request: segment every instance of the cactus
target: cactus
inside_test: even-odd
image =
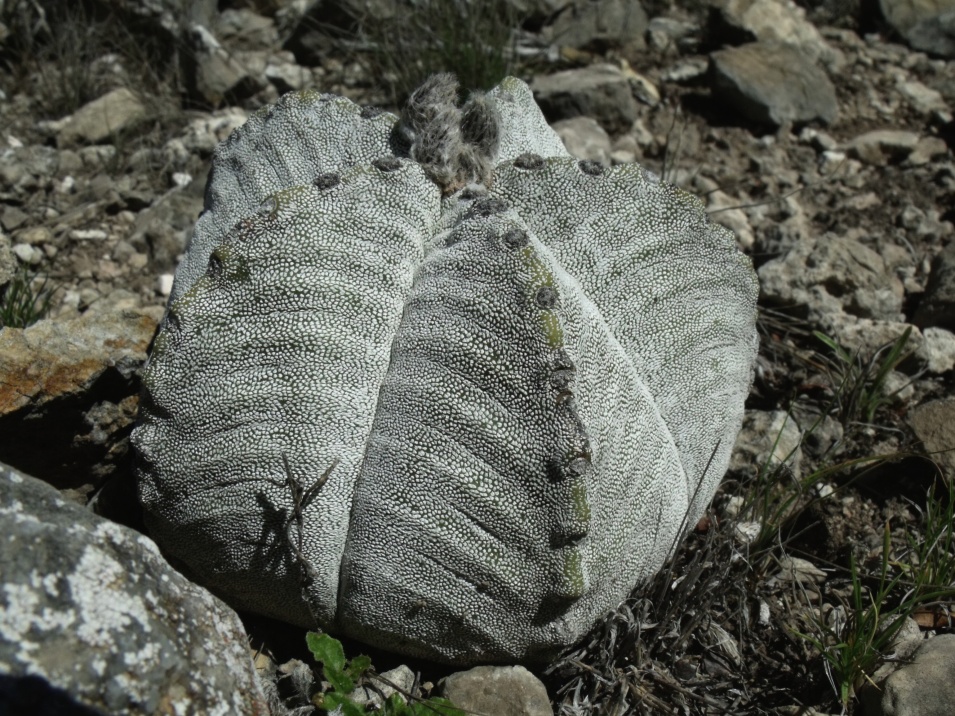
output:
[[[458,107],[454,78],[440,74],[416,92],[400,119],[327,94],[295,93],[250,118],[216,153],[206,201],[143,377],[141,420],[134,433],[140,494],[152,535],[183,568],[239,607],[305,626],[322,628],[412,655],[460,664],[544,661],[582,636],[598,618],[662,565],[687,522],[694,523],[716,490],[738,431],[756,354],[754,271],[727,230],[708,222],[700,201],[634,164],[612,168],[571,158],[545,122],[526,85],[513,78]]]

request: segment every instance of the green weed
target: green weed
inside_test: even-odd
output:
[[[924,510],[916,507],[921,516],[919,530],[905,534],[908,548],[893,564],[899,569],[906,587],[910,590],[912,599],[922,604],[937,598],[955,598],[955,482],[946,481],[940,496],[936,497],[934,488],[929,490]]]
[[[950,484],[947,495],[936,501],[930,494],[920,530],[906,536],[909,543],[908,561],[892,561],[889,523],[885,525],[878,575],[866,575],[861,572],[854,555],[850,559],[850,598],[840,606],[845,620],[827,620],[820,614],[813,621],[814,633],[794,631],[796,635],[812,644],[823,656],[828,678],[844,709],[879,665],[906,620],[920,607],[937,600],[955,599],[955,527],[952,522],[954,489]]]
[[[35,323],[45,317],[49,311],[55,289],[49,288],[47,278],[41,279],[39,286],[35,286],[36,275],[29,272],[21,266],[7,285],[0,290],[0,327],[24,328]]]
[[[470,2],[466,0],[405,0],[398,3],[393,17],[385,18],[370,16],[359,19],[359,34],[368,52],[363,55],[370,76],[381,78],[390,85],[391,101],[398,107],[430,75],[440,72],[454,72],[464,89],[489,89],[514,70],[516,31],[521,21],[511,3],[504,0],[488,0],[484,2]]]
[[[846,619],[826,619],[822,612],[814,622],[816,633],[812,634],[795,631],[796,635],[812,644],[823,657],[828,678],[838,699],[845,709],[857,690],[872,673],[904,623],[904,619],[899,617],[900,608],[885,608],[884,604],[899,584],[900,576],[889,579],[887,554],[890,547],[890,536],[887,524],[884,535],[882,567],[874,592],[865,588],[854,555],[850,559],[851,602],[841,605]]]
[[[818,487],[836,476],[849,474],[854,470],[863,469],[842,486],[863,478],[866,471],[900,455],[867,456],[824,464],[803,477],[795,476],[786,462],[792,457],[792,451],[779,462],[772,459],[783,433],[781,429],[766,460],[758,466],[754,477],[741,483],[736,493],[743,496],[743,503],[737,511],[737,523],[753,525],[756,531],[748,540],[748,548],[751,555],[758,555],[785,544],[796,536],[791,530],[799,515],[814,504],[829,497],[831,493],[821,493]],[[822,416],[802,432],[802,442],[819,427]]]
[[[324,679],[331,684],[331,690],[316,697],[316,705],[329,712],[339,708],[342,716],[363,716],[367,713],[364,707],[356,703],[349,697],[363,677],[375,675],[369,657],[362,655],[346,661],[341,642],[328,635],[309,632],[306,637],[308,647],[316,660],[322,663]],[[375,712],[387,716],[464,716],[464,712],[456,708],[447,699],[437,698],[407,702],[396,692],[385,701],[382,710]]]
[[[828,360],[827,365],[837,401],[837,415],[844,425],[859,421],[871,424],[878,409],[891,401],[892,395],[885,392],[885,383],[888,376],[909,354],[904,352],[912,329],[908,327],[898,339],[881,347],[867,359],[863,358],[861,352],[851,354],[832,338],[818,331],[813,331],[813,335],[831,349],[834,358]]]

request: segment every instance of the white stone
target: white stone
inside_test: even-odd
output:
[[[172,290],[174,279],[174,275],[169,273],[163,273],[158,278],[158,290],[161,295],[165,296],[169,296]]]

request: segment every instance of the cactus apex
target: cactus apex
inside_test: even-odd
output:
[[[432,76],[411,95],[401,117],[397,132],[399,137],[410,146],[409,155],[422,166],[430,178],[441,187],[443,194],[448,195],[469,184],[489,184],[500,146],[501,120],[494,98],[481,92],[473,92],[462,108],[457,105],[458,82],[452,73],[444,73]]]

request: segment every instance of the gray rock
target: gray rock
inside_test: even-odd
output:
[[[312,72],[294,62],[294,55],[289,52],[280,52],[270,57],[264,71],[265,78],[281,93],[300,90],[312,82]]]
[[[15,275],[17,268],[17,264],[16,259],[12,251],[12,245],[10,239],[7,235],[0,233],[0,287],[5,286]]]
[[[42,260],[44,256],[43,252],[38,248],[25,243],[18,243],[13,245],[12,252],[21,263],[32,266],[38,265]]]
[[[886,22],[915,49],[946,57],[955,57],[955,0],[880,0],[879,4]]]
[[[0,459],[65,488],[99,483],[112,472],[125,455],[128,435],[136,416],[138,384],[135,376],[146,359],[146,351],[156,327],[157,318],[141,312],[90,312],[71,320],[46,319],[24,329],[4,328],[0,335]]]
[[[151,206],[137,214],[129,240],[130,244],[138,251],[149,255],[151,268],[157,272],[169,272],[174,269],[184,251],[193,226],[203,207],[202,195],[197,191],[199,184],[182,189],[170,190]]]
[[[918,369],[936,375],[945,373],[955,367],[955,335],[945,329],[928,328],[923,332],[915,326],[896,320],[876,320],[834,311],[814,316],[821,330],[831,336],[849,353],[870,356],[899,340],[908,329],[909,336],[903,350],[916,362]]]
[[[698,43],[700,27],[695,24],[666,17],[655,17],[650,20],[646,35],[648,41],[653,50],[674,52],[684,48],[690,49]]]
[[[844,435],[844,425],[832,416],[803,413],[798,417],[800,424],[806,426],[801,447],[807,453],[816,458],[824,458],[830,450],[834,449],[842,442]]]
[[[929,373],[939,375],[947,372],[955,368],[955,334],[948,330],[937,327],[928,327],[922,330],[922,342],[916,349],[915,356]]]
[[[606,64],[596,64],[580,69],[574,69],[537,77],[533,81],[531,86],[536,100],[549,120],[554,121],[580,116],[588,116],[593,118],[610,133],[618,133],[628,131],[638,116],[638,104],[633,95],[629,80],[617,66]]]
[[[848,152],[850,156],[857,158],[864,163],[879,166],[904,160],[916,147],[919,141],[919,135],[914,132],[902,130],[874,130],[855,137],[848,145]]]
[[[942,138],[929,136],[919,139],[916,145],[903,162],[904,166],[922,166],[936,160],[946,157],[949,153],[948,145]]]
[[[655,107],[661,102],[661,95],[659,90],[655,83],[647,77],[633,70],[631,66],[625,61],[621,61],[621,70],[624,76],[629,82],[633,96],[642,103],[651,107]]]
[[[679,84],[688,84],[695,83],[707,73],[709,65],[708,59],[701,57],[693,57],[678,61],[664,70],[661,75],[662,82],[671,82]]]
[[[918,406],[908,414],[908,422],[930,456],[941,468],[949,480],[955,480],[955,419],[955,398],[950,397],[931,401]]]
[[[928,115],[935,112],[944,113],[949,112],[949,106],[940,92],[916,80],[898,82],[897,89],[900,94],[905,97],[911,107],[920,113]]]
[[[810,237],[798,243],[786,254],[763,265],[759,270],[763,297],[777,305],[806,305],[811,317],[820,318],[844,312],[854,316],[894,321],[902,320],[901,312],[904,289],[899,279],[889,273],[882,257],[870,248],[851,238],[827,235],[822,237]]]
[[[236,9],[231,8],[222,11],[219,15],[214,26],[204,23],[200,23],[207,27],[213,27],[214,35],[230,47],[236,50],[266,50],[270,51],[279,46],[278,32],[273,19],[256,13],[246,8]]]
[[[729,195],[714,186],[705,189],[707,205],[707,211],[712,220],[733,231],[737,238],[738,245],[745,249],[751,248],[755,241],[754,233],[748,217],[743,209],[739,208],[741,204],[747,203]]]
[[[882,686],[883,694],[872,716],[951,716],[955,700],[955,634],[942,634],[923,642],[915,653],[913,661],[901,667],[885,680]]]
[[[349,696],[353,701],[362,706],[381,709],[385,701],[394,693],[407,694],[413,691],[416,678],[415,673],[407,666],[402,664],[395,668],[372,677],[371,683],[358,686]]]
[[[769,579],[769,583],[780,582],[798,582],[806,585],[823,583],[828,575],[808,560],[786,555],[778,559],[779,571]]]
[[[35,190],[39,182],[58,173],[60,162],[60,153],[53,147],[33,145],[14,148],[7,148],[0,150],[0,191],[7,192],[23,197]]]
[[[184,60],[184,81],[191,100],[206,106],[218,107],[225,103],[235,103],[256,93],[266,86],[264,75],[268,54],[263,51],[238,52],[226,49],[207,28],[199,24],[191,26],[188,38],[192,50]]]
[[[127,88],[118,88],[86,104],[69,117],[55,124],[58,146],[63,147],[81,144],[95,144],[103,142],[115,133],[132,128],[146,118],[147,110],[137,95]]]
[[[717,22],[711,29],[727,39],[733,44],[741,44],[755,41],[792,45],[802,54],[812,60],[839,61],[838,54],[825,40],[813,24],[805,19],[805,11],[790,0],[722,0],[718,5],[718,12],[711,15],[711,19]]]
[[[171,47],[176,47],[184,40],[187,29],[193,22],[212,27],[215,20],[217,11],[217,0],[108,0],[110,8],[124,14],[151,33],[159,33],[169,38]]]
[[[238,107],[228,107],[197,118],[189,123],[181,136],[170,140],[164,148],[164,153],[180,162],[188,160],[193,153],[207,159],[211,155],[221,141],[225,139],[248,119],[249,113]]]
[[[905,37],[913,48],[930,54],[948,58],[955,58],[955,10],[950,10],[937,16],[921,21],[906,32]]]
[[[951,0],[879,0],[879,4],[883,17],[892,28],[901,34],[923,21],[930,20],[947,11],[955,8],[955,1]]]
[[[620,135],[612,144],[610,157],[613,164],[624,164],[636,162],[641,155],[641,150],[639,142],[635,133]]]
[[[0,216],[0,227],[7,231],[12,231],[20,227],[25,223],[30,220],[30,216],[17,206],[5,205]]]
[[[951,243],[933,259],[925,293],[913,317],[913,322],[920,327],[938,326],[955,332],[955,242]]]
[[[83,706],[113,715],[236,714],[266,716],[268,712],[250,657],[245,632],[236,614],[218,599],[183,577],[165,562],[154,543],[143,535],[100,518],[77,505],[64,501],[55,488],[0,464],[0,563],[4,583],[0,595],[0,674],[4,674],[1,708],[35,690],[38,677],[69,698],[70,707]],[[40,713],[57,705],[48,691],[30,713]]]
[[[731,470],[742,471],[754,468],[765,468],[770,471],[784,464],[798,480],[801,475],[802,453],[801,448],[802,432],[794,417],[783,411],[770,411],[746,410],[740,434],[735,445],[731,462]]]
[[[907,330],[912,329],[905,347],[907,351],[915,351],[917,359],[924,342],[921,332],[913,326],[897,320],[875,320],[856,316],[837,311],[826,314],[814,315],[813,319],[818,323],[818,329],[832,338],[851,355],[871,356],[884,347],[893,344],[901,338]]]
[[[731,105],[738,112],[751,121],[781,125],[788,122],[809,122],[817,119],[829,124],[837,118],[838,108],[834,87],[825,73],[798,50],[783,44],[757,42],[711,53],[713,100]]]
[[[499,716],[553,716],[546,689],[542,682],[523,666],[478,666],[467,671],[455,673],[441,680],[437,686],[440,694],[451,701],[455,706],[469,712]]]
[[[884,649],[883,654],[891,654],[892,658],[884,661],[866,681],[857,693],[865,716],[884,714],[881,703],[884,694],[884,681],[904,665],[912,662],[911,657],[926,640],[917,622],[912,617],[906,617],[891,641]],[[897,616],[886,620],[880,631],[891,628],[900,617]]]
[[[545,36],[548,41],[559,46],[603,52],[609,49],[628,51],[640,50],[645,47],[645,36],[649,22],[646,13],[638,0],[572,0],[545,31]]]
[[[597,161],[606,166],[611,165],[611,141],[609,136],[593,118],[581,116],[556,122],[552,127],[560,137],[568,151],[576,158]]]

